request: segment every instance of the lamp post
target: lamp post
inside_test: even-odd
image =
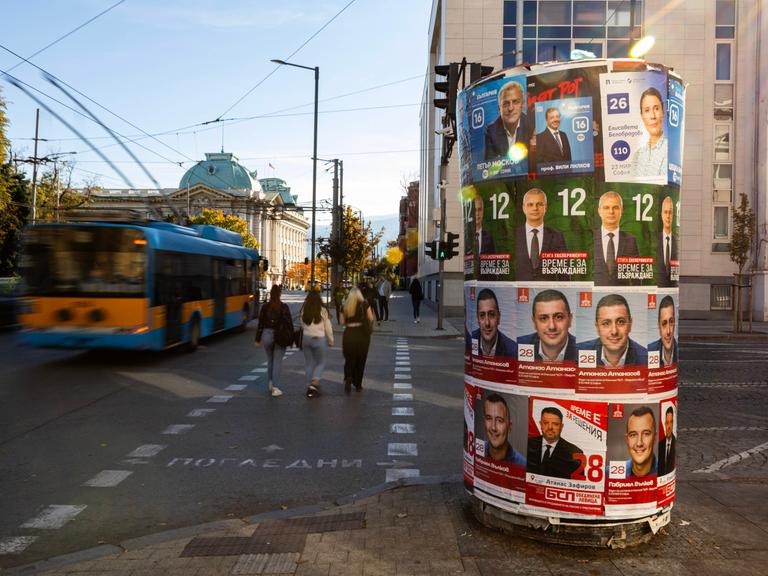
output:
[[[272,59],[271,62],[281,65],[290,66],[314,71],[315,86],[314,101],[314,135],[313,158],[313,174],[312,197],[312,214],[311,225],[312,229],[311,238],[311,260],[310,285],[314,288],[315,272],[315,253],[316,231],[315,221],[316,219],[316,198],[317,176],[317,147],[318,125],[318,99],[319,77],[319,67],[310,67],[292,63],[277,59]]]

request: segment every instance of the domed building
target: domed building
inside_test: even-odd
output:
[[[205,160],[199,161],[182,176],[178,188],[152,189],[102,189],[91,193],[90,209],[129,210],[149,219],[170,219],[180,222],[199,215],[205,208],[219,210],[245,219],[249,229],[259,242],[261,255],[269,261],[268,284],[283,282],[285,273],[294,262],[302,262],[307,255],[307,234],[309,224],[290,189],[284,180],[277,178],[258,179],[256,171],[250,171],[231,153],[222,151],[218,153],[205,153]]]

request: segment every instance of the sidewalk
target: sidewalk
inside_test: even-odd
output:
[[[414,478],[376,487],[330,504],[208,524],[103,546],[6,572],[10,574],[84,575],[101,574],[108,576],[293,574],[298,575],[434,575],[457,574],[500,576],[508,574],[618,576],[662,574],[707,576],[725,574],[744,576],[764,574],[768,553],[768,540],[758,522],[749,522],[714,498],[699,491],[693,482],[679,493],[671,524],[661,530],[649,544],[626,550],[595,550],[545,544],[490,530],[480,525],[469,512],[469,501],[460,479]]]
[[[768,322],[752,322],[752,333],[743,332],[738,334],[733,332],[733,320],[704,320],[682,319],[679,322],[679,336],[681,341],[720,340],[764,340],[768,341]],[[749,326],[747,322],[743,322],[743,329],[748,330]]]

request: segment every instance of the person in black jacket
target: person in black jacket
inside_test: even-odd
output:
[[[540,421],[541,435],[529,438],[527,454],[527,472],[546,476],[569,479],[579,467],[579,460],[573,456],[584,453],[581,449],[561,437],[563,426],[563,415],[561,410],[555,407],[549,406],[542,409]]]
[[[269,302],[261,307],[255,341],[256,348],[263,345],[267,356],[268,366],[267,371],[271,396],[278,397],[282,395],[282,391],[277,387],[283,358],[286,348],[291,345],[293,326],[292,316],[288,305],[281,302],[281,287],[276,284],[271,287]]]
[[[421,302],[424,298],[424,296],[421,284],[417,277],[413,277],[410,284],[409,291],[411,298],[413,309],[414,323],[420,323],[420,306]]]

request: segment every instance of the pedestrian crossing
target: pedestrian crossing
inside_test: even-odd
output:
[[[395,360],[393,374],[393,387],[392,402],[398,404],[392,407],[392,416],[396,418],[411,417],[415,416],[414,406],[410,405],[413,401],[413,385],[410,381],[411,377],[410,349],[407,338],[401,337],[396,340],[395,351]],[[411,462],[405,463],[393,460],[390,468],[385,469],[385,482],[394,482],[404,478],[420,477],[420,470],[416,468],[405,468]],[[393,441],[388,443],[387,450],[387,457],[406,457],[413,458],[418,456],[418,442],[399,442]],[[390,435],[412,435],[416,433],[415,424],[401,421],[390,422]]]

